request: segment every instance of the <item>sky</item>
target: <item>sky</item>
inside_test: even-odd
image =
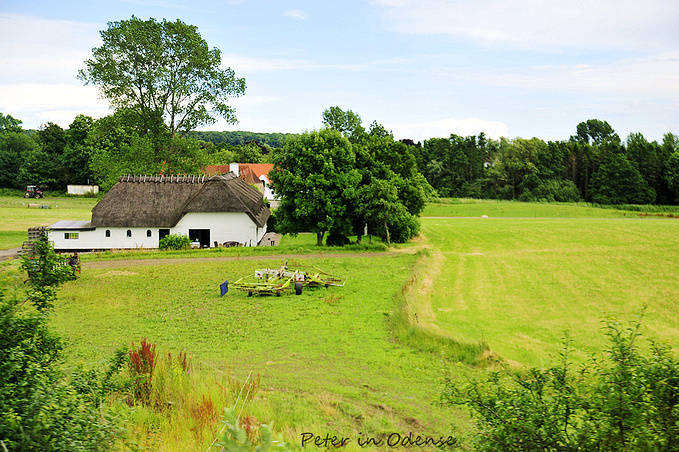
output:
[[[568,139],[580,121],[595,118],[608,121],[623,139],[631,132],[642,132],[647,138],[661,140],[665,132],[679,133],[679,11],[676,1],[644,0],[511,0],[365,0],[321,1],[191,0],[60,1],[0,0],[0,112],[22,119],[24,128],[36,128],[50,120],[66,128],[78,113],[100,118],[110,113],[108,102],[99,97],[96,87],[86,86],[75,77],[93,48],[101,44],[99,33],[110,22],[132,17],[180,20],[196,26],[208,44],[221,50],[223,67],[230,67],[248,83],[245,95],[232,101],[240,123],[233,125],[220,121],[203,130],[245,130],[261,132],[300,132],[321,127],[321,112],[334,104],[358,113],[367,127],[374,119],[393,131],[395,138],[422,139],[484,132],[493,137],[538,137],[551,140]]]

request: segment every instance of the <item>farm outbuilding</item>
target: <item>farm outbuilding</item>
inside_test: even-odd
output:
[[[50,226],[48,234],[56,250],[76,250],[158,248],[159,240],[170,233],[186,235],[199,247],[211,247],[228,242],[237,242],[245,246],[256,246],[266,232],[266,222],[271,213],[264,203],[260,192],[232,173],[211,177],[201,176],[122,176],[119,180],[92,210],[91,222],[61,221]]]
[[[244,180],[248,183],[257,187],[259,191],[263,193],[264,197],[274,209],[278,206],[279,202],[274,192],[269,178],[269,174],[273,169],[273,164],[247,163],[231,163],[226,165],[209,165],[205,167],[204,172],[208,176],[232,173]]]

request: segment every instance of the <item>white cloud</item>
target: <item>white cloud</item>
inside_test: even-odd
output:
[[[89,56],[91,49],[99,43],[98,25],[62,20],[51,20],[28,16],[0,13],[0,73],[0,83],[63,82],[75,82],[78,69],[83,68],[83,61]]]
[[[309,17],[307,13],[305,11],[298,9],[291,9],[291,10],[284,11],[283,16],[292,18],[298,20],[305,20]]]
[[[679,40],[676,29],[679,13],[676,2],[668,0],[608,0],[586,1],[567,0],[555,1],[533,0],[515,0],[510,2],[502,0],[373,0],[373,4],[383,9],[387,27],[403,33],[448,35],[471,40],[485,45],[557,51],[567,48],[600,49],[630,49],[665,50],[675,48]]]
[[[482,70],[466,70],[452,69],[438,70],[437,75],[446,79],[478,83],[482,85],[525,89],[535,92],[548,91],[553,93],[573,92],[599,96],[625,96],[630,99],[648,98],[669,99],[679,102],[679,51],[640,58],[629,58],[606,63],[536,66]]]
[[[408,138],[418,141],[422,141],[432,137],[448,137],[452,133],[462,136],[476,135],[483,131],[489,137],[493,138],[506,137],[510,134],[508,125],[502,122],[486,120],[475,118],[446,118],[442,119],[422,122],[404,123],[385,123],[385,126],[392,131],[396,139],[403,139]]]
[[[97,90],[93,87],[64,84],[11,84],[7,85],[0,85],[0,110],[22,120],[25,128],[36,128],[45,122],[52,121],[66,128],[77,114],[86,114],[96,118],[104,116],[110,113],[106,102],[98,98]]]

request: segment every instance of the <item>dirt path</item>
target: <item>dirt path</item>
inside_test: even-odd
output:
[[[20,246],[19,248],[15,248],[4,250],[0,250],[0,261],[2,261],[6,260],[10,258],[16,257],[18,256],[21,249]]]
[[[136,266],[146,266],[176,264],[189,263],[210,262],[246,261],[269,260],[285,260],[292,259],[347,258],[384,257],[402,255],[403,252],[391,251],[389,252],[360,252],[330,253],[288,254],[237,256],[203,257],[190,258],[124,259],[100,261],[83,262],[82,267],[86,269],[99,268],[114,268]]]

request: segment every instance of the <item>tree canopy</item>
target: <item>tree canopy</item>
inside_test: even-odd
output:
[[[235,109],[227,103],[231,97],[243,95],[245,88],[245,79],[237,77],[231,68],[222,69],[220,49],[209,47],[196,28],[179,20],[171,22],[164,19],[159,22],[154,19],[142,20],[132,15],[131,19],[107,23],[109,28],[100,32],[103,43],[92,51],[92,57],[85,61],[85,68],[78,73],[83,81],[98,86],[103,97],[109,100],[114,107],[127,109],[137,114],[140,123],[153,137],[161,134],[165,126],[173,138],[176,134],[183,136],[197,126],[215,123],[217,114],[231,123],[236,123]]]

